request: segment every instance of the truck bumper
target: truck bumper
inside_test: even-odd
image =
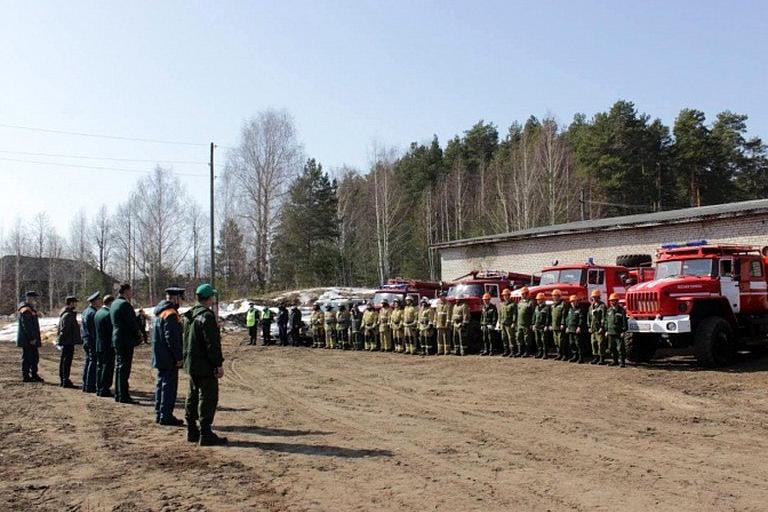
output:
[[[628,322],[629,332],[640,333],[675,334],[684,333],[691,333],[691,323],[689,315],[679,315],[677,316],[670,316],[659,319],[644,320],[634,319],[630,318]]]

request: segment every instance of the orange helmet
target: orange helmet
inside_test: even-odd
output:
[[[541,292],[540,292],[536,295],[536,299],[539,300],[544,300],[545,298],[545,294]]]
[[[599,289],[593,289],[593,290],[591,293],[591,297],[600,297],[601,295],[601,293]]]
[[[507,288],[505,288],[501,293],[502,296],[504,297],[508,297],[511,295],[511,291]]]
[[[609,299],[610,301],[619,300],[618,294],[616,293],[611,293],[609,297]]]
[[[482,297],[483,300],[489,300],[491,299],[491,295],[489,293],[485,293]]]
[[[573,303],[578,301],[579,299],[577,295],[571,295],[569,299],[570,302]]]
[[[527,286],[523,286],[520,290],[521,295],[524,294],[528,294],[529,292],[529,288]]]
[[[554,297],[558,297],[562,295],[561,291],[558,289],[556,289],[552,291],[552,296]]]

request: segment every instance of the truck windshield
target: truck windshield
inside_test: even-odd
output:
[[[562,269],[560,270],[551,270],[542,273],[539,285],[559,284],[581,284],[583,276],[583,269]]]
[[[372,302],[375,306],[380,306],[383,300],[387,300],[391,306],[396,298],[402,303],[404,300],[405,294],[403,293],[381,292],[377,292],[373,295]]]
[[[713,276],[713,260],[709,259],[690,259],[688,260],[665,261],[657,263],[655,278],[658,279],[673,277],[684,275],[699,276]]]
[[[456,298],[461,295],[469,297],[479,297],[483,295],[483,284],[458,284],[450,287],[447,293],[447,298]]]

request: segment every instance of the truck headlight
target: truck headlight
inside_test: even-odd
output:
[[[675,331],[677,326],[676,327],[676,323],[672,322],[668,322],[666,325],[666,329],[669,331]]]

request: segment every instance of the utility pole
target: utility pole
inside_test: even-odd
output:
[[[581,219],[583,222],[586,218],[585,207],[586,206],[585,195],[585,194],[583,187],[580,191],[580,197],[579,201],[580,205],[580,213]]]
[[[210,283],[215,289],[215,232],[214,209],[214,152],[215,146],[212,141],[210,144],[210,223]],[[214,300],[214,311],[218,319],[218,296],[216,296]]]

